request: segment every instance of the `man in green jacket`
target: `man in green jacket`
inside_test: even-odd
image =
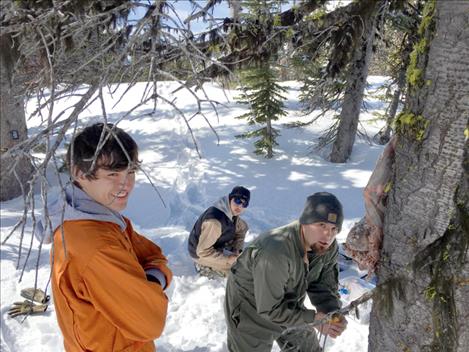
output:
[[[338,247],[335,237],[340,232],[343,220],[342,205],[334,195],[326,192],[318,192],[307,198],[305,207],[299,219],[285,226],[271,230],[260,236],[244,250],[232,268],[227,282],[225,304],[225,315],[227,323],[228,346],[229,352],[269,352],[275,339],[283,351],[321,351],[314,328],[304,329],[305,325],[325,318],[326,314],[339,309],[341,305],[338,292]],[[324,333],[335,339],[345,330],[347,322],[342,316],[339,321],[326,323],[317,327]],[[306,292],[317,311],[306,309],[304,302]],[[287,329],[301,325],[303,329]]]

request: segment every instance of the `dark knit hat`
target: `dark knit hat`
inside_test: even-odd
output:
[[[229,195],[229,199],[231,200],[233,198],[238,197],[242,199],[243,199],[249,203],[250,197],[250,191],[246,188],[242,186],[235,186],[232,190]]]
[[[340,202],[333,194],[326,192],[318,192],[308,197],[303,211],[299,220],[300,224],[310,224],[319,222],[323,222],[335,224],[340,232],[343,220],[343,210]]]

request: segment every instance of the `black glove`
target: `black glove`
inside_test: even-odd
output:
[[[36,288],[37,289],[31,288],[22,289],[20,295],[25,298],[29,300],[44,304],[48,302],[50,298],[50,296],[46,295],[45,292],[40,289]]]
[[[26,300],[22,302],[15,302],[12,306],[8,311],[8,315],[11,317],[15,317],[20,315],[39,314],[46,311],[48,305],[44,304],[41,304],[37,305],[29,301]]]

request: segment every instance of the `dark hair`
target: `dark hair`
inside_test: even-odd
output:
[[[236,197],[241,198],[248,202],[249,204],[250,198],[250,191],[246,188],[242,186],[235,186],[232,190],[229,195],[229,200],[230,200]]]
[[[100,168],[111,170],[123,170],[134,164],[138,167],[138,146],[131,136],[121,129],[112,124],[97,123],[83,129],[81,132],[76,135],[68,147],[66,159],[67,165],[70,172],[72,174],[72,167],[76,168],[84,173],[90,179],[96,179],[96,171]]]

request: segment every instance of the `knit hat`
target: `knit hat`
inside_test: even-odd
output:
[[[230,200],[236,197],[238,197],[248,202],[249,204],[250,196],[250,191],[246,188],[242,186],[235,186],[232,190],[229,195],[229,198]]]
[[[335,224],[340,232],[343,220],[343,212],[341,203],[333,194],[326,192],[318,192],[308,197],[303,211],[299,219],[300,224],[311,224],[319,222],[323,222]]]

